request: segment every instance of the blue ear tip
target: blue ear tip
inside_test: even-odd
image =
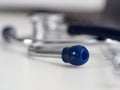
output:
[[[2,35],[4,39],[8,41],[9,39],[8,34],[14,33],[13,32],[13,28],[9,26],[8,26],[4,28],[2,32]]]
[[[73,46],[69,48],[69,47],[64,48],[62,52],[62,57],[63,61],[67,63],[71,63],[73,65],[78,65],[76,66],[81,65],[82,65],[86,63],[88,61],[89,57],[89,52],[84,46],[76,45],[77,46]]]

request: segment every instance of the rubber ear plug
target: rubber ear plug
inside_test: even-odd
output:
[[[10,41],[10,36],[15,36],[15,32],[13,28],[9,26],[8,26],[4,28],[2,32],[2,35],[5,41]]]
[[[61,56],[63,61],[66,63],[70,63],[70,64],[78,66],[81,65],[85,64],[88,60],[89,58],[89,51],[88,51],[86,47],[85,49],[85,47],[80,45],[76,45],[76,46],[69,47],[65,47],[62,51],[62,56]]]

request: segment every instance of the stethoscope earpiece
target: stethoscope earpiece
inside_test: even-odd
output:
[[[89,52],[84,46],[78,45],[74,45],[76,46],[69,47],[65,47],[62,51],[62,60],[67,63],[69,63],[73,65],[78,65],[76,66],[81,65],[82,65],[86,63],[88,61],[89,57]]]
[[[15,38],[15,32],[14,28],[13,28],[9,26],[8,26],[4,28],[2,32],[3,39],[8,42],[9,42],[11,38]]]

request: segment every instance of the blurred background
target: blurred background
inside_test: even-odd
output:
[[[7,25],[7,21],[11,21],[9,19],[14,18],[15,20],[21,18],[19,16],[20,14],[23,18],[25,17],[24,21],[25,20],[28,23],[30,20],[28,16],[28,14],[39,12],[53,12],[64,13],[66,17],[66,21],[67,20],[70,22],[78,22],[82,24],[94,25],[101,26],[105,26],[110,27],[119,28],[120,19],[119,14],[120,16],[120,10],[119,12],[120,7],[119,5],[120,1],[118,0],[88,0],[90,1],[84,0],[64,0],[66,1],[62,0],[29,0],[31,1],[25,0],[19,0],[21,1],[15,0],[1,0],[0,3],[0,10],[1,20],[4,24],[5,21]],[[2,20],[5,15],[9,15],[3,21]],[[23,20],[18,20],[18,22],[22,21]],[[20,25],[22,26],[23,23],[22,23],[18,25]],[[31,27],[30,28],[27,27],[29,30]],[[1,26],[3,26],[2,23]],[[17,25],[14,26],[17,27]],[[16,18],[17,17],[18,17],[20,18]],[[11,23],[13,22],[9,22]]]

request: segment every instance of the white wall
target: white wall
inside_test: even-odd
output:
[[[54,10],[58,10],[62,11],[60,10],[64,11],[62,10],[67,11],[98,11],[103,9],[105,5],[106,1],[107,0],[0,0],[0,9],[43,9]]]

